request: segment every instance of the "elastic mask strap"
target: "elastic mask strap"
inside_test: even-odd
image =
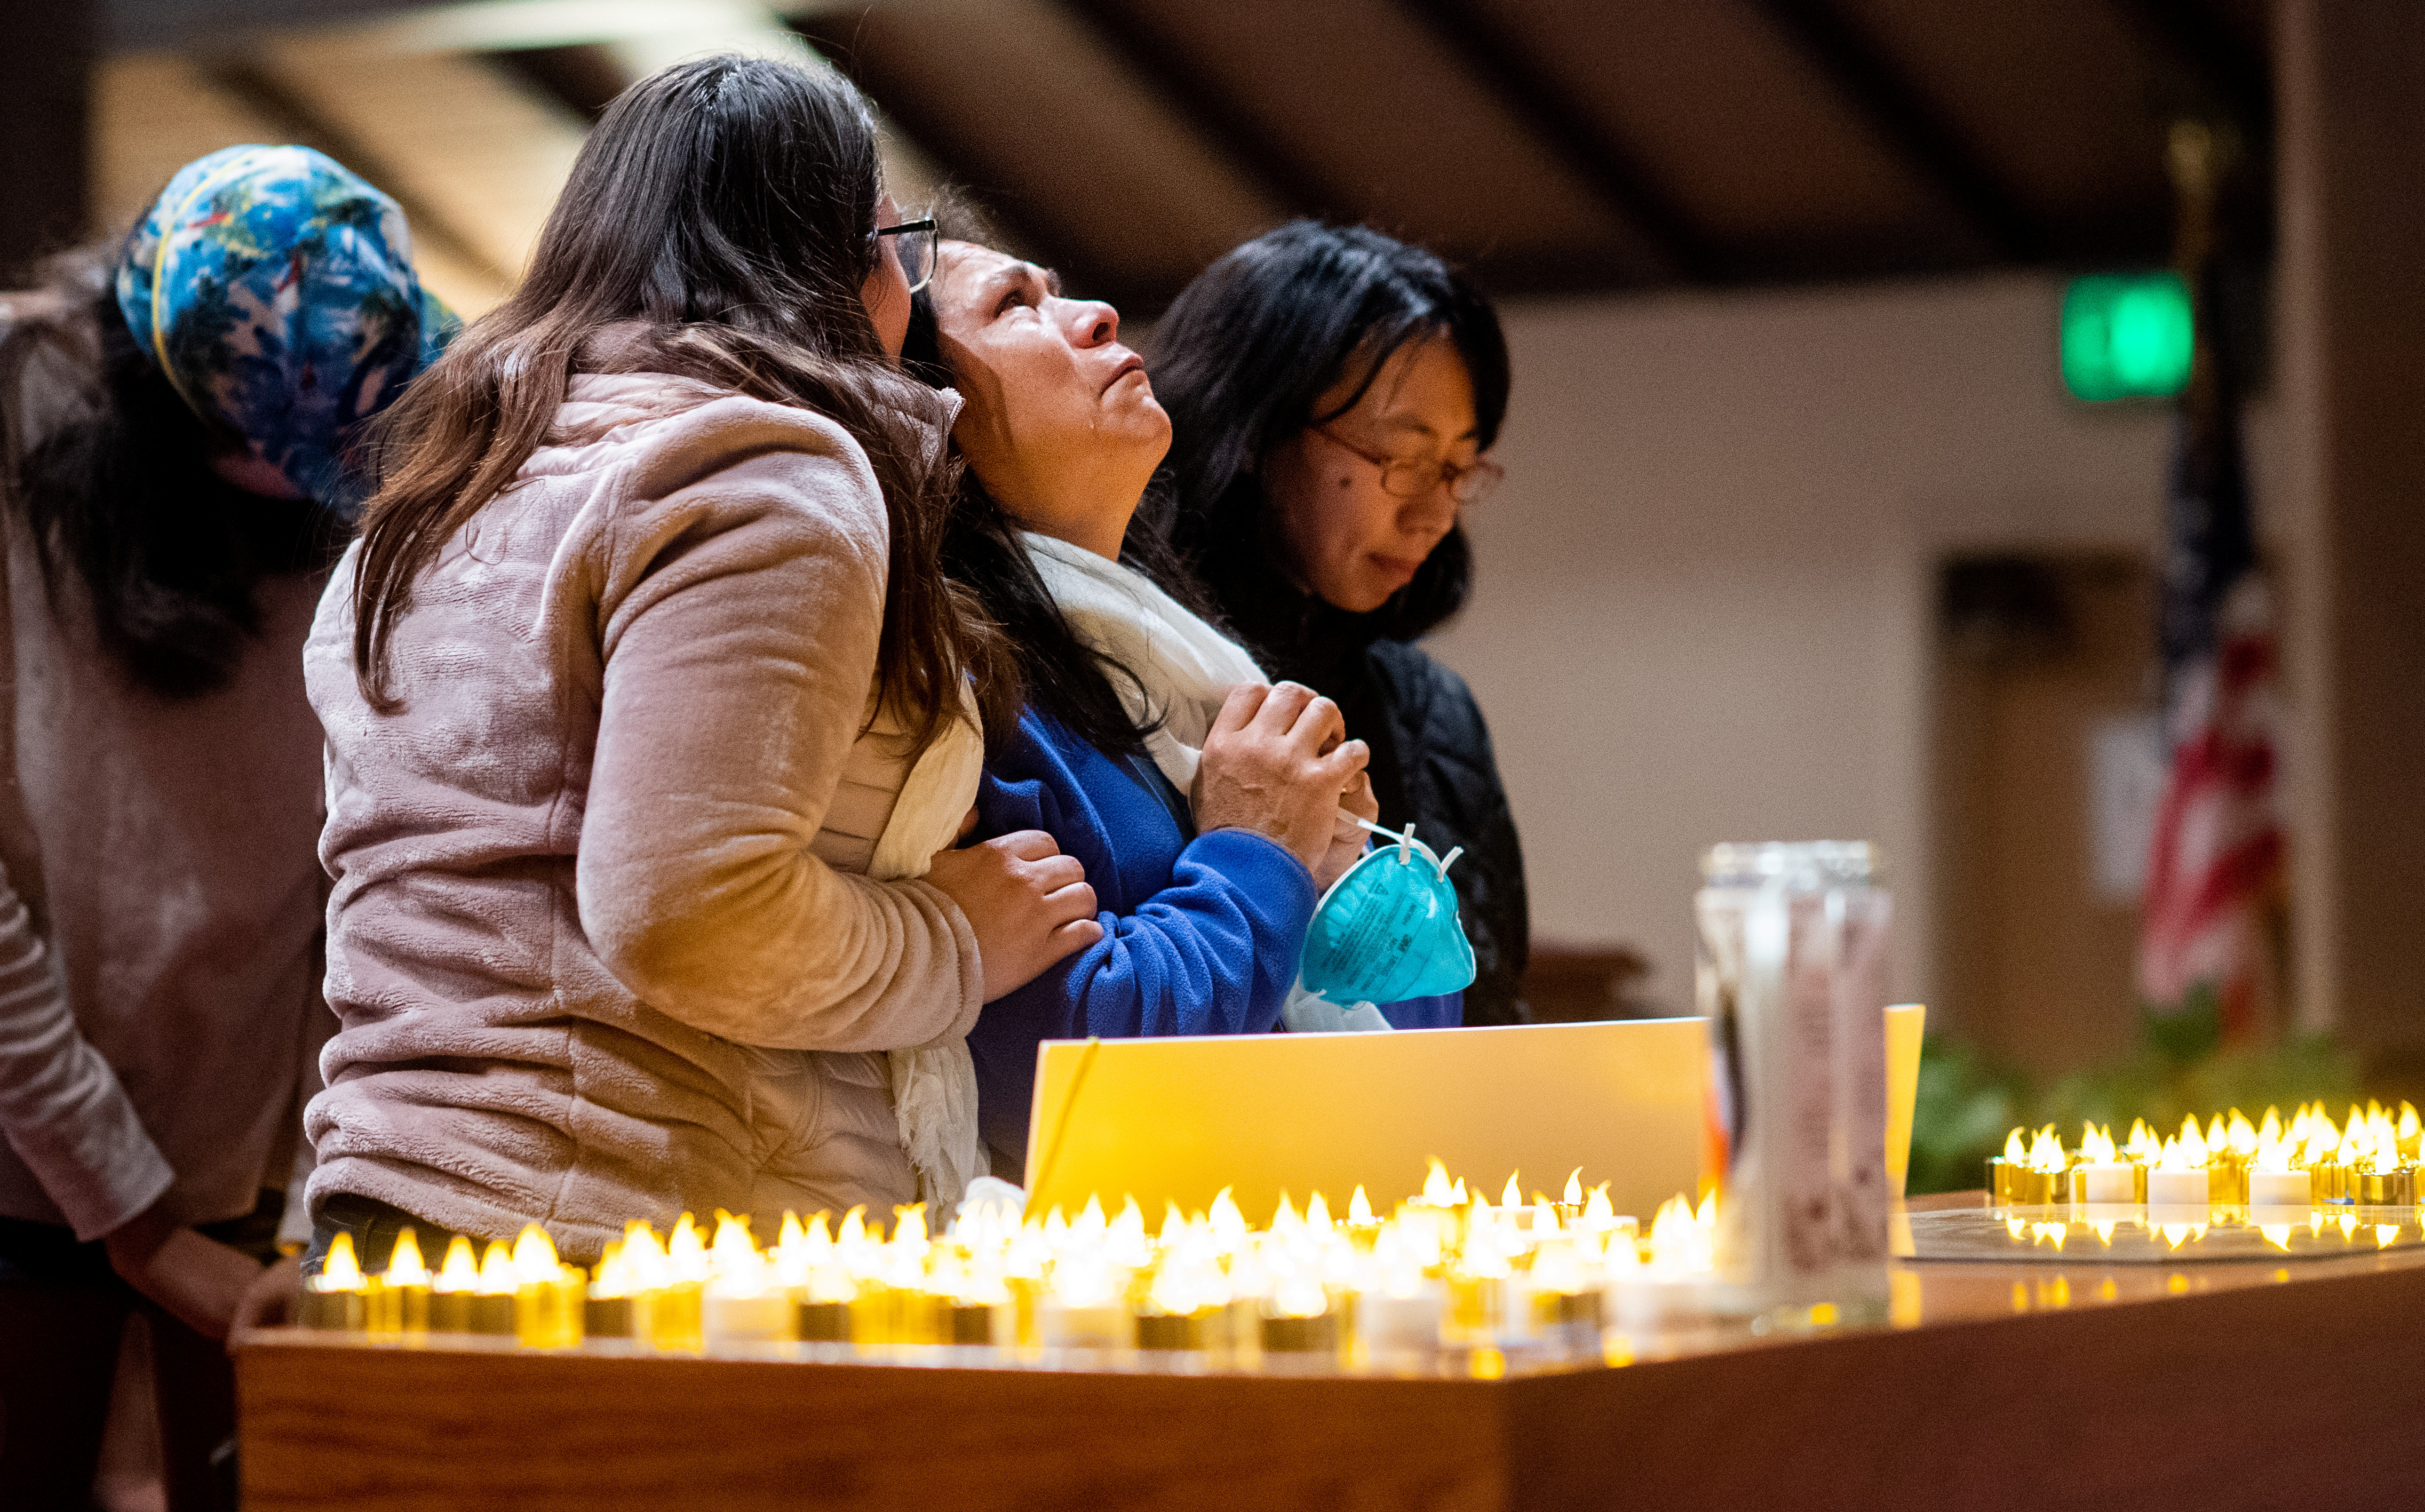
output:
[[[1431,860],[1444,877],[1449,868],[1463,853],[1464,846],[1455,846],[1443,858],[1435,858],[1427,846],[1421,846],[1414,837],[1416,823],[1410,822],[1404,832],[1392,831],[1377,824],[1351,814],[1346,816],[1364,830],[1396,843],[1400,850],[1401,864],[1407,861],[1411,848],[1421,847],[1426,860]]]

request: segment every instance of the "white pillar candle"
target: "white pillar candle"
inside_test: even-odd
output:
[[[2135,1168],[2128,1163],[2088,1163],[2075,1167],[2081,1179],[2080,1200],[2089,1204],[2136,1204]]]
[[[728,1343],[784,1341],[794,1337],[794,1304],[788,1293],[773,1287],[746,1295],[724,1295],[712,1283],[705,1292],[702,1310],[702,1330],[709,1343]]]
[[[2209,1214],[2209,1175],[2204,1168],[2183,1169],[2156,1167],[2147,1172],[2147,1198],[2148,1221],[2152,1224],[2185,1223],[2201,1224],[2208,1221]]]
[[[1073,1306],[1050,1295],[1039,1302],[1036,1315],[1039,1340],[1046,1347],[1129,1348],[1134,1345],[1134,1322],[1126,1303],[1116,1300],[1089,1306]]]
[[[2305,1170],[2274,1171],[2252,1170],[2248,1173],[2249,1186],[2250,1208],[2294,1209],[2303,1213],[2312,1206],[2310,1177]]]
[[[1409,1295],[1393,1295],[1379,1290],[1360,1293],[1357,1304],[1357,1327],[1365,1347],[1375,1353],[1436,1350],[1439,1346],[1440,1322],[1446,1300],[1444,1290],[1436,1282],[1426,1281]]]

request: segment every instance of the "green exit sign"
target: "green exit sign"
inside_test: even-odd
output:
[[[2192,308],[2188,289],[2176,273],[2166,271],[2142,274],[2102,274],[2075,278],[2065,289],[2061,316],[2061,366],[2065,386],[2077,398],[2091,401],[2175,396],[2185,387],[2191,374],[2193,347]]]

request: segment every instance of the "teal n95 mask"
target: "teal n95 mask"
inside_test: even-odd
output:
[[[1318,902],[1308,930],[1298,973],[1304,989],[1335,1004],[1385,1004],[1462,990],[1476,979],[1476,958],[1458,920],[1457,897],[1446,873],[1463,848],[1453,848],[1443,860],[1415,837],[1413,822],[1401,834],[1359,819],[1361,828],[1396,843],[1372,851],[1357,861]]]

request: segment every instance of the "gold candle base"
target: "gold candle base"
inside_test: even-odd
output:
[[[509,1336],[515,1334],[517,1297],[513,1295],[474,1294],[470,1299],[468,1332],[481,1335]]]
[[[2388,1171],[2353,1171],[2350,1179],[2356,1204],[2369,1206],[2412,1206],[2417,1202],[2414,1168],[2403,1167]]]
[[[627,1296],[586,1298],[584,1306],[584,1331],[587,1337],[628,1339],[634,1336],[634,1310],[632,1298]]]
[[[375,1283],[366,1293],[366,1329],[376,1337],[406,1337],[426,1334],[429,1328],[430,1290],[425,1283],[395,1286]]]
[[[673,1351],[698,1351],[703,1348],[703,1282],[681,1281],[663,1288],[642,1293],[634,1309],[634,1334],[655,1349]]]
[[[1337,1353],[1339,1340],[1338,1322],[1335,1314],[1326,1313],[1317,1317],[1268,1317],[1261,1320],[1261,1346],[1266,1353],[1297,1354]]]
[[[954,1303],[947,1308],[947,1324],[946,1342],[957,1345],[991,1345],[996,1339],[997,1309],[994,1305]]]
[[[521,1343],[537,1348],[568,1348],[576,1346],[583,1341],[586,1319],[586,1276],[575,1267],[561,1267],[556,1277],[522,1285],[515,1295],[513,1331]]]
[[[433,1332],[459,1333],[472,1331],[472,1306],[475,1295],[468,1292],[432,1292],[428,1305],[429,1328]]]
[[[1205,1348],[1205,1325],[1201,1316],[1194,1314],[1145,1313],[1136,1317],[1136,1347],[1142,1350],[1176,1351],[1196,1351]]]
[[[297,1325],[306,1328],[329,1331],[361,1331],[365,1326],[365,1298],[360,1291],[322,1292],[308,1284],[298,1291],[295,1313]]]
[[[1587,1332],[1596,1337],[1602,1327],[1602,1294],[1596,1290],[1572,1294],[1537,1292],[1533,1298],[1534,1323],[1542,1329],[1576,1333]]]
[[[802,1342],[842,1343],[853,1342],[851,1303],[838,1301],[803,1301],[797,1304],[795,1316],[797,1336]]]

